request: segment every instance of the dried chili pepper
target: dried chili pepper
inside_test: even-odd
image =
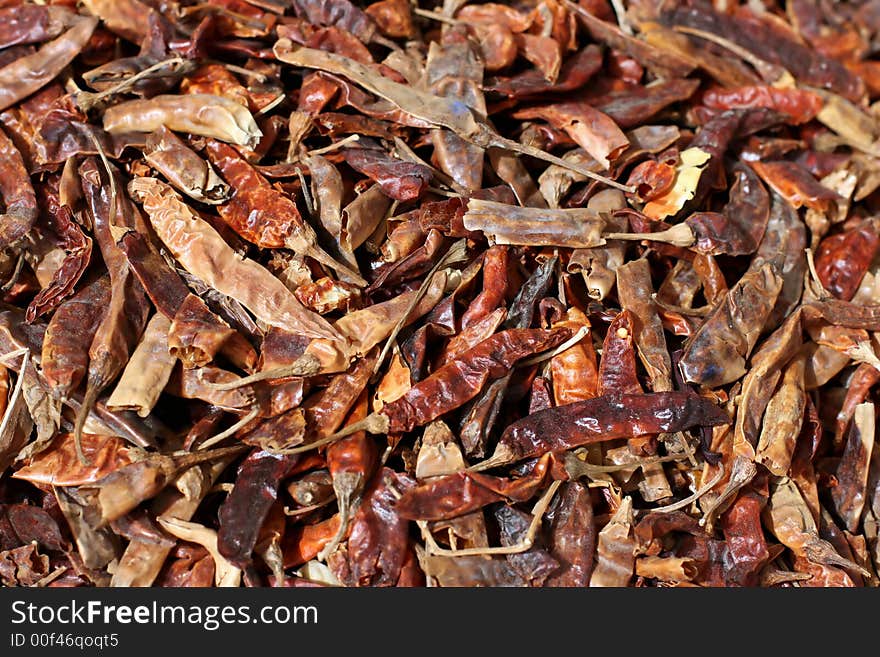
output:
[[[141,285],[129,272],[124,254],[117,247],[111,231],[113,225],[145,230],[143,220],[131,201],[121,194],[122,182],[116,171],[110,168],[104,174],[99,170],[96,158],[89,158],[79,167],[83,180],[83,190],[89,204],[95,228],[95,236],[110,277],[110,299],[107,310],[99,322],[89,349],[89,363],[86,390],[81,408],[78,412],[74,433],[80,435],[86,416],[100,393],[121,371],[145,328],[149,309],[149,302]],[[105,174],[109,183],[103,183]]]
[[[179,358],[187,368],[208,364],[212,358],[228,344],[236,342],[240,343],[244,340],[226,322],[212,312],[200,298],[192,294],[177,273],[173,271],[159,254],[151,250],[143,235],[133,231],[127,231],[117,238],[117,245],[125,255],[132,271],[159,312],[172,321],[168,331],[168,347],[171,355]]]
[[[489,386],[474,402],[467,412],[461,428],[461,436],[466,452],[474,456],[483,456],[488,436],[494,424],[510,380],[509,377],[503,377]],[[502,326],[506,328],[526,328],[532,325],[536,305],[539,300],[548,290],[557,261],[554,257],[542,262],[522,286],[511,305],[507,318]]]
[[[37,52],[25,55],[0,68],[0,109],[5,109],[37,91],[50,82],[76,57],[85,46],[98,23],[94,17],[74,16],[70,22],[68,30],[53,40],[43,45]]]
[[[229,202],[221,206],[220,213],[238,234],[264,248],[276,248],[285,246],[303,255],[307,255],[332,268],[342,271],[358,280],[362,280],[357,273],[335,261],[317,245],[317,237],[313,229],[303,221],[294,203],[275,189],[232,148],[215,140],[208,144],[207,151],[211,160],[236,193]]]
[[[23,161],[21,155],[13,143],[4,133],[0,131],[0,158],[2,158],[4,168],[0,177],[0,191],[6,211],[0,216],[0,246],[6,248],[18,245],[28,234],[37,218],[37,200]]]
[[[511,329],[496,334],[463,353],[449,362],[394,401],[384,405],[380,413],[368,417],[362,422],[351,426],[377,433],[409,431],[461,406],[478,394],[489,380],[501,378],[522,358],[559,345],[571,334],[566,327],[548,330],[536,329]]]
[[[716,308],[697,333],[692,336],[685,348],[680,365],[686,379],[704,385],[715,386],[733,381],[745,374],[745,361],[754,346],[775,303],[783,282],[769,263],[758,271],[745,275]]]
[[[712,426],[729,422],[729,416],[710,402],[688,393],[663,392],[646,394],[611,394],[539,412],[511,424],[504,432],[491,462],[505,463],[542,454],[546,452],[567,449],[594,442],[655,433],[677,432],[695,426]],[[566,427],[566,434],[558,434],[559,427]]]
[[[241,567],[249,561],[261,526],[276,498],[282,479],[291,474],[298,464],[300,457],[279,455],[261,450],[254,450],[240,467],[237,486],[226,500],[220,510],[220,530],[218,534],[218,549],[225,557]]]
[[[42,350],[42,367],[44,375],[54,395],[59,398],[63,398],[76,388],[86,375],[88,367],[88,350],[109,303],[111,290],[109,277],[103,276],[82,288],[80,292],[64,303],[56,310],[47,327]]]
[[[64,260],[54,273],[51,280],[33,299],[28,306],[26,313],[26,321],[33,322],[36,318],[53,310],[67,297],[73,293],[73,288],[79,281],[90,263],[93,242],[73,220],[73,214],[67,206],[62,206],[52,212],[53,232],[57,233],[65,253]]]

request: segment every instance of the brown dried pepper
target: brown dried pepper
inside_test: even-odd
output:
[[[43,344],[41,362],[44,377],[55,397],[63,400],[78,386],[85,376],[88,368],[88,351],[98,327],[110,302],[111,289],[109,276],[102,276],[84,287],[75,295],[60,306],[55,312],[47,327]]]
[[[483,456],[489,433],[494,425],[509,382],[509,377],[503,377],[490,385],[474,402],[468,409],[461,427],[461,440],[467,454],[473,456]],[[507,318],[502,326],[506,328],[527,328],[532,325],[535,309],[538,302],[548,291],[558,260],[555,256],[544,261],[539,265],[520,289],[510,307]]]
[[[634,342],[634,316],[628,311],[624,310],[615,317],[609,326],[603,345],[602,354],[599,365],[598,390],[598,395],[615,394],[638,394],[642,392],[642,387],[638,380]]]
[[[98,23],[95,17],[77,16],[72,19],[70,28],[52,41],[45,44],[37,52],[23,56],[0,68],[0,110],[4,110],[37,91],[51,81],[77,56],[87,43]]]
[[[592,502],[588,488],[578,482],[572,481],[563,483],[548,512],[549,533],[548,546],[550,553],[560,564],[560,568],[548,578],[546,585],[560,587],[583,587],[588,585],[592,572],[597,535]]]
[[[37,318],[55,309],[66,297],[70,295],[89,265],[92,252],[92,240],[73,219],[73,214],[67,205],[52,209],[54,204],[50,203],[52,229],[58,236],[65,253],[64,260],[54,273],[51,282],[42,289],[29,304],[26,313],[26,321],[32,322]]]
[[[856,407],[841,459],[836,471],[838,483],[831,493],[835,509],[844,522],[847,530],[854,534],[858,529],[866,499],[866,489],[870,465],[871,455],[875,439],[875,412],[873,403],[867,402]]]
[[[470,513],[495,502],[506,500],[522,502],[532,498],[548,478],[553,462],[553,454],[546,454],[534,464],[529,474],[513,479],[488,475],[476,472],[463,472],[434,478],[407,491],[397,503],[397,511],[402,517],[414,520],[446,520]]]
[[[766,495],[760,495],[755,489],[742,492],[733,504],[722,516],[721,525],[728,548],[727,553],[730,564],[725,570],[725,581],[735,586],[757,586],[760,571],[770,559],[770,555],[761,522],[761,513],[767,501]]]
[[[483,290],[472,302],[461,318],[461,329],[467,329],[470,325],[486,316],[503,303],[505,294],[507,290],[508,278],[509,246],[497,245],[489,248],[484,255],[483,264]]]
[[[821,184],[804,168],[795,162],[783,161],[768,162],[757,161],[750,164],[753,168],[772,189],[784,198],[795,208],[799,208],[803,206],[822,212],[828,211],[832,204],[841,201],[840,195]]]
[[[284,478],[291,475],[301,459],[298,455],[282,455],[258,449],[252,452],[239,468],[235,489],[225,500],[219,511],[220,527],[218,533],[218,548],[221,554],[239,567],[244,567],[249,562],[263,522],[275,502],[281,482]]]
[[[101,172],[96,158],[90,157],[80,167],[84,193],[91,210],[95,236],[110,276],[111,292],[110,302],[89,348],[89,363],[86,392],[78,414],[74,434],[79,437],[86,417],[100,393],[121,371],[138,341],[146,325],[150,305],[142,286],[131,274],[124,253],[116,246],[110,226],[123,226],[143,232],[147,229],[138,210],[124,194],[122,180],[113,168],[108,172],[112,179],[105,182],[106,173]]]
[[[377,474],[367,492],[353,521],[348,546],[348,561],[353,584],[361,586],[389,586],[396,584],[410,552],[408,530],[409,524],[398,511],[399,497],[416,484],[412,478],[384,467]]]
[[[433,176],[431,169],[421,164],[395,159],[380,148],[361,147],[363,148],[348,148],[343,151],[346,163],[354,169],[376,182],[387,196],[397,201],[408,201],[416,199],[423,194]],[[359,144],[368,140],[361,138]]]
[[[860,226],[826,238],[820,242],[815,256],[815,268],[820,281],[825,288],[837,298],[848,301],[853,298],[880,245],[877,227],[873,222],[865,222]]]
[[[760,270],[747,273],[716,307],[699,330],[688,339],[679,367],[688,381],[713,387],[734,381],[746,373],[745,363],[761,332],[768,317],[773,309],[783,281],[769,263]]]
[[[565,450],[595,442],[660,433],[672,433],[699,426],[712,426],[729,423],[730,419],[726,413],[708,400],[687,392],[664,392],[643,394],[611,394],[538,412],[513,423],[506,428],[491,460],[492,464],[508,463],[552,451]]]
[[[686,223],[695,234],[696,240],[693,249],[707,255],[744,255],[753,253],[757,250],[766,229],[769,218],[769,196],[757,176],[748,167],[740,166],[735,169],[736,178],[729,192],[730,199],[721,213],[705,212],[694,213],[686,219]]]
[[[42,42],[55,37],[64,29],[64,25],[71,16],[67,9],[60,7],[52,7],[33,5],[22,5],[15,7],[5,7],[0,10],[0,48],[7,48],[11,46]]]
[[[37,218],[38,212],[37,199],[22,157],[12,140],[0,129],[0,195],[5,206],[4,212],[0,216],[0,249],[16,246],[27,236]]]
[[[436,95],[458,98],[481,114],[486,114],[486,105],[481,86],[483,78],[483,64],[474,46],[461,32],[461,28],[446,27],[440,43],[431,45],[425,65],[426,81]],[[452,132],[441,128],[431,132],[436,158],[440,168],[465,190],[472,192],[482,188],[484,149],[466,141]]]
[[[211,165],[203,160],[178,137],[164,126],[147,136],[144,152],[145,160],[166,177],[173,186],[195,200],[210,204],[218,204],[227,199],[230,193],[229,187],[218,175]]]
[[[354,510],[358,508],[365,488],[379,463],[378,447],[374,439],[364,431],[360,431],[344,438],[328,446],[326,453],[326,459],[338,505],[340,520],[340,528],[335,540],[328,545],[323,554],[329,553],[348,530],[348,526]],[[354,423],[364,419],[368,412],[368,395],[363,391],[348,417],[347,422]]]
[[[583,339],[551,359],[552,388],[554,403],[559,406],[596,397],[599,393],[599,376],[596,351],[592,341],[592,335],[588,334]],[[566,326],[574,332],[590,324],[584,313],[576,308],[572,308],[567,311],[565,319],[556,322],[553,326]]]

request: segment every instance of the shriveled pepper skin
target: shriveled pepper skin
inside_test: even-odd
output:
[[[676,432],[699,426],[711,426],[729,423],[730,419],[724,411],[708,400],[687,392],[663,392],[639,395],[625,394],[610,394],[579,402],[538,412],[512,423],[503,433],[499,445],[508,450],[512,460],[537,456],[549,451],[564,450],[591,443],[648,434]]]

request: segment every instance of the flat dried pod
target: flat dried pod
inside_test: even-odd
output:
[[[622,502],[608,523],[598,534],[597,557],[596,563],[589,581],[590,587],[627,586],[633,577],[635,566],[635,540],[632,534],[633,514],[631,498],[627,497]]]
[[[165,177],[177,189],[195,200],[210,204],[220,204],[230,196],[230,189],[209,163],[205,162],[180,139],[163,125],[148,136],[144,150],[144,159]]]
[[[87,43],[98,23],[96,18],[83,16],[74,16],[71,21],[69,29],[52,41],[47,43],[35,53],[25,55],[0,68],[0,110],[4,110],[37,91],[52,81],[81,51]]]
[[[138,450],[133,448],[120,438],[93,434],[82,434],[82,449],[88,460],[88,465],[83,464],[76,456],[72,434],[66,433],[57,435],[49,449],[29,458],[26,465],[16,471],[13,476],[37,484],[55,486],[80,486],[93,483],[110,473],[130,464],[141,455]]]
[[[526,208],[488,201],[472,199],[463,218],[464,227],[468,230],[482,232],[496,243],[523,246],[557,246],[575,248],[587,248],[603,244],[602,232],[605,221],[592,209],[546,210],[535,208]]]
[[[207,94],[190,94],[186,95],[159,95],[149,99],[125,101],[107,109],[103,116],[103,127],[110,133],[139,132],[152,132],[164,126],[171,130],[209,137],[250,148],[255,148],[263,134],[248,109],[240,104],[224,97]]]
[[[734,381],[746,373],[745,363],[761,332],[778,296],[782,282],[771,265],[765,265],[761,270],[744,276],[737,285],[716,308],[700,329],[690,340],[681,359],[680,366],[686,379],[704,385],[715,386]]]
[[[0,217],[0,245],[4,248],[17,246],[29,233],[37,218],[37,200],[20,153],[12,141],[4,133],[0,132],[0,157],[3,163],[0,175],[0,192],[5,208]]]

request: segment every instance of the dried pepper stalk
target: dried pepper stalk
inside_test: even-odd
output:
[[[33,1],[0,2],[0,487],[0,582],[12,586],[867,586],[880,582],[880,494],[876,422],[880,359],[880,132],[876,2],[555,0],[519,3],[401,0]]]

